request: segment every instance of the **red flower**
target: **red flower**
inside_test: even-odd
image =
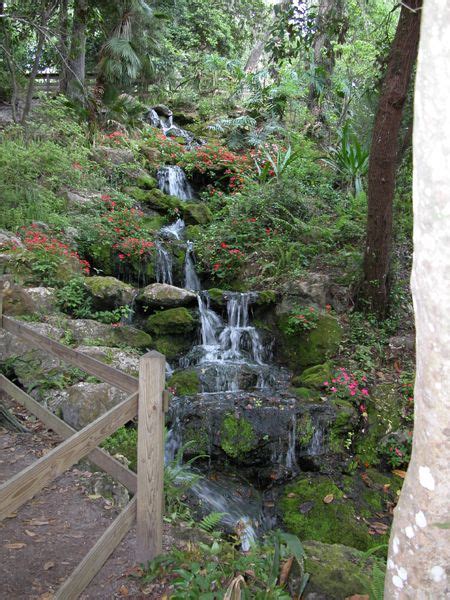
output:
[[[220,268],[221,264],[219,263],[215,263],[213,266],[213,270],[216,272]]]
[[[226,242],[221,242],[220,246],[222,246],[220,247],[224,249],[228,248],[228,244],[224,243]]]

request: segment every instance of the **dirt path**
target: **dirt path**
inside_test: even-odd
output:
[[[50,600],[58,587],[67,577],[117,515],[118,510],[101,497],[89,496],[86,484],[89,473],[77,465],[61,476],[21,508],[15,516],[0,523],[0,586],[2,599]],[[164,597],[164,587],[157,584],[141,589],[136,581],[128,577],[136,567],[134,560],[135,531],[131,530],[80,598],[84,600],[93,599],[134,598],[158,599]],[[16,433],[0,428],[0,483],[4,481],[36,460],[60,442],[59,438],[27,413],[24,409],[12,403],[14,414],[29,428],[30,433]],[[164,544],[168,549],[174,542],[167,530]]]

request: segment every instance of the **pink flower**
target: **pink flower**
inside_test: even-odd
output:
[[[367,396],[369,395],[369,393],[367,389],[365,388],[364,387],[361,391],[361,394]]]
[[[329,382],[328,381],[324,381],[323,384],[323,385],[328,386],[329,384]]]
[[[333,387],[330,388],[332,392],[336,392],[337,390],[337,388]]]

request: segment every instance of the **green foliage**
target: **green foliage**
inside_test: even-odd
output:
[[[292,310],[285,321],[283,321],[283,331],[288,335],[296,335],[305,331],[309,331],[316,328],[319,320],[319,313],[314,307],[310,306],[311,307],[297,307]]]
[[[331,147],[329,151],[331,156],[323,161],[330,166],[338,173],[341,183],[345,186],[349,186],[356,195],[362,192],[363,188],[363,177],[367,174],[369,161],[369,152],[367,148],[362,145],[350,128],[349,122],[344,125],[340,137],[340,143],[338,147]]]
[[[204,517],[198,524],[199,529],[208,533],[213,533],[222,520],[226,513],[220,512],[213,512]]]
[[[102,442],[101,446],[112,455],[119,454],[125,457],[129,464],[130,469],[136,472],[137,468],[137,428],[124,426],[120,428],[112,435]]]

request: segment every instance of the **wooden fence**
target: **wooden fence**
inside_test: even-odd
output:
[[[0,280],[0,326],[6,331],[21,338],[37,349],[43,350],[129,393],[127,398],[81,430],[76,431],[5,377],[0,374],[0,389],[8,394],[64,439],[62,443],[0,486],[0,521],[15,511],[66,470],[86,456],[102,470],[108,473],[132,492],[133,498],[100,538],[54,596],[58,600],[71,600],[77,598],[100,569],[110,555],[136,521],[136,561],[145,563],[162,552],[163,482],[164,465],[163,424],[165,406],[168,400],[165,391],[165,356],[152,350],[140,358],[139,379],[133,377],[36,332],[24,323],[2,315],[2,300],[10,285],[9,280]],[[137,475],[96,446],[138,414],[138,444]]]

